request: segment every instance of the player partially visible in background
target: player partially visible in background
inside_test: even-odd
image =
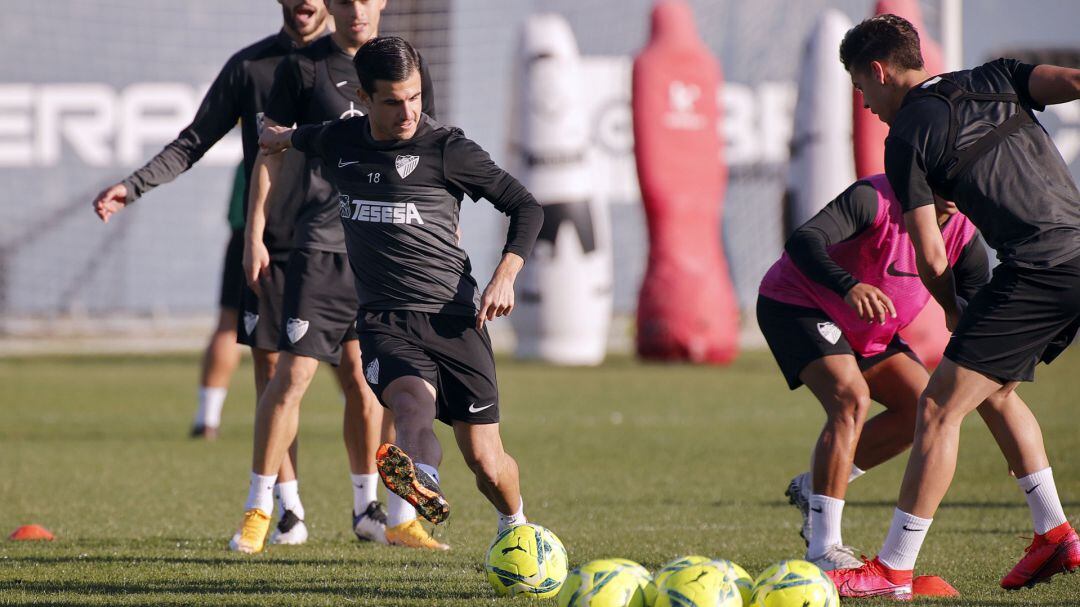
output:
[[[966,416],[988,398],[996,401],[1010,423],[1002,430],[990,426],[1029,504],[1035,536],[1022,558],[1000,582],[1005,589],[1017,589],[1080,568],[1080,540],[1064,514],[1037,419],[1015,390],[1021,381],[1033,381],[1036,364],[1054,360],[1075,337],[1080,326],[1080,192],[1053,141],[1034,115],[1048,105],[1080,99],[1080,70],[1001,59],[967,70],[934,76],[924,69],[917,30],[906,19],[889,14],[867,19],[848,31],[840,45],[840,58],[868,108],[890,127],[885,153],[885,171],[903,210],[904,225],[914,248],[917,274],[944,310],[953,335],[920,400],[912,450],[889,531],[879,555],[858,569],[829,571],[842,596],[910,595],[914,567],[935,513],[950,486],[956,468],[961,425]],[[935,216],[935,195],[951,200],[980,230],[1001,261],[990,280],[967,304],[957,298],[956,282]]]
[[[217,438],[223,407],[229,384],[240,360],[237,334],[240,304],[243,288],[242,260],[244,217],[244,196],[247,180],[243,161],[236,168],[230,194],[227,218],[231,230],[223,263],[218,324],[211,336],[202,357],[198,407],[192,426],[191,434],[193,438],[204,438],[210,440]]]
[[[103,222],[157,186],[168,183],[190,168],[219,140],[240,123],[244,160],[244,202],[258,150],[258,133],[277,67],[296,48],[305,46],[325,35],[327,29],[326,8],[322,0],[279,0],[284,24],[280,31],[240,50],[227,61],[205,96],[192,122],[171,142],[145,165],[120,182],[104,189],[92,203],[95,211]],[[276,193],[280,199],[266,219],[261,241],[270,256],[266,274],[279,280],[265,280],[258,298],[245,284],[239,297],[240,319],[234,324],[239,342],[251,347],[257,395],[261,394],[273,373],[276,360],[283,282],[280,278],[292,247],[293,227],[302,196],[303,158],[299,155],[283,160],[288,177]],[[225,397],[221,384],[221,368],[207,357],[202,387],[208,387],[198,409],[212,419],[213,411],[219,411]],[[278,489],[286,500],[300,501],[293,484]],[[287,457],[282,466],[282,476],[294,477],[291,459]],[[210,348],[216,352],[226,338],[215,332]],[[223,306],[219,329],[226,329],[228,310]],[[223,285],[222,299],[232,296]],[[226,259],[226,272],[230,271],[229,264],[237,261]]]
[[[811,471],[793,479],[786,493],[804,514],[803,536],[807,541],[806,559],[824,570],[860,567],[863,562],[842,542],[841,521],[847,484],[859,474],[907,450],[912,441],[917,401],[930,375],[898,333],[914,320],[931,298],[919,281],[909,238],[904,231],[900,205],[883,174],[857,181],[789,237],[782,257],[769,269],[761,283],[757,307],[758,323],[791,390],[805,384],[819,401],[828,416],[813,453]],[[971,297],[988,280],[989,266],[983,241],[971,223],[950,203],[938,200],[937,221],[956,272],[961,297]],[[983,415],[996,425],[1003,422],[988,402]],[[887,409],[867,421],[872,399]]]

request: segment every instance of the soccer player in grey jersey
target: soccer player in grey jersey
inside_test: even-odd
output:
[[[326,9],[323,0],[279,0],[284,22],[281,31],[240,50],[230,58],[208,90],[192,122],[171,142],[148,162],[121,181],[104,189],[93,201],[94,212],[104,221],[155,188],[170,182],[189,169],[218,141],[240,123],[244,156],[243,183],[245,194],[258,151],[258,132],[277,66],[295,50],[321,39],[326,34]],[[296,193],[302,185],[304,161],[297,153],[284,160],[283,185],[275,195],[280,197],[274,212],[266,217],[263,244],[268,253],[268,263],[259,298],[248,288],[240,295],[239,310],[222,306],[218,328],[208,349],[207,368],[203,378],[200,399],[200,408],[219,409],[224,399],[220,365],[213,362],[219,352],[237,341],[251,347],[257,396],[271,379],[278,355],[278,334],[283,268],[292,248],[292,229],[300,197]],[[292,457],[283,459],[276,490],[285,509],[301,509]],[[297,543],[306,537],[306,530],[299,524],[292,533],[274,537],[284,542]],[[347,449],[356,450],[346,438]]]
[[[378,469],[387,487],[410,502],[424,518],[437,523],[449,516],[449,507],[437,484],[442,452],[432,427],[436,419],[452,426],[459,448],[475,477],[477,486],[498,512],[499,528],[525,522],[516,461],[504,450],[499,431],[499,401],[493,354],[484,322],[509,314],[514,306],[514,281],[529,254],[543,222],[542,208],[520,183],[493,163],[487,153],[458,129],[443,126],[421,112],[421,79],[418,54],[402,38],[372,38],[355,56],[362,96],[370,112],[365,117],[293,129],[268,128],[259,143],[267,153],[290,146],[323,160],[327,176],[339,193],[339,209],[360,306],[358,328],[367,381],[394,415],[399,445],[383,444],[378,453]],[[471,274],[471,263],[456,241],[460,204],[466,194],[475,199],[486,198],[511,219],[505,248],[490,282],[482,292]]]
[[[246,195],[247,178],[257,156],[257,126],[272,84],[274,71],[281,60],[296,49],[325,35],[326,13],[323,0],[281,0],[284,24],[281,31],[242,49],[230,58],[208,90],[193,121],[159,153],[143,166],[122,180],[102,190],[93,201],[95,212],[104,221],[155,188],[170,182],[189,169],[217,142],[241,122],[243,152],[243,188]],[[192,434],[212,438],[217,434],[215,419],[219,417],[234,362],[232,357],[237,340],[252,347],[256,370],[256,384],[260,391],[272,371],[277,349],[268,343],[276,340],[276,334],[270,338],[259,338],[250,331],[240,331],[240,311],[248,309],[241,300],[241,284],[231,284],[228,277],[241,274],[238,255],[227,255],[226,263],[234,261],[236,268],[226,267],[220,311],[218,325],[205,352],[199,395],[199,409]],[[275,261],[287,259],[291,238],[291,214],[295,214],[295,205],[283,204],[271,221],[265,243]],[[264,317],[263,327],[277,324]],[[258,318],[258,309],[253,306],[249,313]],[[230,251],[236,247],[230,241]]]

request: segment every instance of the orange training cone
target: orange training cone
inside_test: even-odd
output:
[[[35,524],[20,526],[9,536],[8,540],[19,541],[51,541],[55,539],[53,534],[43,527]]]
[[[941,577],[930,575],[924,575],[913,578],[913,593],[915,596],[932,597],[953,597],[960,596],[960,593],[950,584]]]

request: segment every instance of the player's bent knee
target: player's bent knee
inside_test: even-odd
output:
[[[964,417],[952,408],[948,407],[937,397],[924,392],[919,401],[916,424],[922,432],[934,432],[954,427],[958,428]]]
[[[830,424],[838,424],[846,426],[857,427],[865,420],[870,408],[871,402],[870,396],[864,387],[848,386],[841,385],[836,392],[836,402],[826,409]]]
[[[472,470],[478,481],[491,485],[499,485],[502,463],[502,453],[491,452],[474,453],[466,455],[466,462],[471,471]]]

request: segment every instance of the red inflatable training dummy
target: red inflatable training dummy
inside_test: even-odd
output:
[[[861,177],[884,172],[884,142],[889,130],[888,126],[863,106],[862,94],[856,89],[854,95],[853,135],[856,176]],[[900,334],[925,364],[933,368],[940,362],[950,334],[946,327],[943,309],[932,298],[921,313]],[[875,7],[875,15],[893,13],[910,21],[919,33],[922,53],[926,70],[933,75],[945,71],[940,46],[930,37],[923,24],[921,9],[917,0],[879,0]]]
[[[634,61],[632,101],[636,164],[649,230],[648,265],[639,295],[637,314],[637,352],[644,359],[714,363],[728,363],[736,356],[738,347],[738,310],[726,260],[722,252],[720,222],[727,172],[718,128],[721,120],[718,98],[721,73],[718,63],[699,38],[689,5],[681,0],[660,0],[653,9],[650,41]]]

